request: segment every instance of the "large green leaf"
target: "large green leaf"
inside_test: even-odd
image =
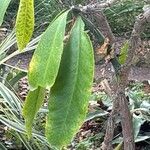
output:
[[[49,111],[47,119],[46,128],[46,135],[50,144],[58,148],[65,146],[70,142],[75,134],[79,129],[85,119],[91,90],[93,78],[94,63],[92,46],[89,38],[86,32],[84,32],[84,24],[81,18],[78,17],[73,28],[68,42],[64,49],[63,56],[62,54],[62,59],[58,75],[50,93],[49,106]]]
[[[16,34],[17,42],[19,50],[23,50],[26,46],[30,40],[34,29],[34,0],[20,0],[20,3],[18,12],[16,22]]]
[[[29,66],[29,72],[28,76],[29,78],[29,82],[32,87],[37,88],[38,86],[45,87],[50,87],[54,84],[58,71],[60,63],[63,50],[63,44],[64,36],[65,32],[66,22],[68,11],[66,11],[55,19],[54,20],[47,29],[43,35],[33,56]]]
[[[0,0],[0,27],[2,25],[4,16],[7,8],[11,0]]]
[[[25,119],[27,133],[29,137],[31,137],[32,129],[32,124],[35,116],[42,104],[44,99],[45,94],[45,90],[46,89],[39,87],[33,91],[31,91],[29,92],[25,101],[25,103],[23,109],[23,115]]]

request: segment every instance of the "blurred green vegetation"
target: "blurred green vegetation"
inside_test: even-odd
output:
[[[112,29],[113,33],[115,33],[117,35],[124,36],[128,37],[130,34],[133,28],[133,27],[136,17],[137,16],[141,13],[143,12],[143,6],[149,3],[147,2],[149,1],[134,0],[122,0],[122,1],[117,3],[117,4],[112,6],[111,8],[107,8],[104,12],[106,15],[109,23]],[[150,32],[147,31],[150,31],[150,27],[148,25],[147,28],[143,34],[142,36],[147,37],[145,38],[150,38]]]
[[[78,0],[44,0],[35,0],[35,29],[34,33],[35,36],[40,35],[46,28],[56,15],[61,11],[66,8],[68,8],[73,5],[77,4],[80,1]],[[12,29],[14,27],[15,23],[16,16],[19,4],[19,0],[11,0],[11,2],[7,10],[4,21],[4,27],[5,25],[8,29]],[[83,1],[85,0],[81,0]]]
[[[111,7],[106,9],[104,12],[112,29],[113,33],[118,36],[123,36],[127,37],[129,36],[131,32],[137,15],[138,15],[143,11],[142,9],[145,4],[148,4],[148,1],[134,0],[121,0]],[[35,26],[35,30],[34,34],[35,36],[39,35],[44,31],[51,21],[62,9],[72,7],[70,6],[75,5],[79,3],[82,4],[88,4],[90,0],[36,0],[35,3],[35,22],[36,22]],[[16,13],[18,8],[19,0],[11,0],[9,7],[5,16],[5,20],[4,25],[5,26],[10,29],[14,28]],[[150,38],[150,28],[148,25],[147,28],[143,34],[142,35],[143,37]]]

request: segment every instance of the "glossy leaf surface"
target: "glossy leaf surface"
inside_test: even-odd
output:
[[[66,22],[68,11],[62,14],[55,19],[54,20],[47,29],[41,38],[41,39],[39,42],[37,49],[36,49],[29,66],[29,75],[28,73],[29,81],[30,85],[34,88],[37,88],[38,86],[45,87],[50,87],[54,84],[58,71],[60,63],[63,50],[63,44],[64,36],[65,32]]]
[[[30,40],[34,29],[34,0],[20,0],[19,8],[16,21],[16,33],[17,43],[19,50],[23,50],[26,46]]]
[[[81,18],[78,17],[73,28],[68,42],[64,49],[63,56],[62,54],[62,59],[58,75],[50,93],[49,106],[49,111],[47,119],[46,128],[46,135],[50,144],[58,148],[65,146],[71,141],[73,137],[77,132],[84,121],[86,116],[87,109],[92,86],[93,76],[94,64],[93,51],[91,43],[89,38],[86,32],[84,32],[84,24]]]
[[[31,137],[32,129],[32,125],[34,118],[42,104],[45,96],[45,89],[44,89],[40,87],[39,86],[36,90],[32,91],[29,92],[25,101],[25,103],[23,109],[23,115],[25,119],[26,128],[28,136]]]

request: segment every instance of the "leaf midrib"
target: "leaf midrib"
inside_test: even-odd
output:
[[[71,97],[71,98],[67,106],[67,110],[65,118],[62,125],[65,130],[66,123],[70,109],[70,107],[72,103],[74,95],[75,91],[74,93],[75,90],[78,78],[79,66],[80,68],[79,64],[80,56],[80,50],[79,50],[78,58],[77,62],[77,66],[78,66],[76,70],[76,76],[74,80],[75,85],[74,86],[72,92],[73,90]],[[79,35],[79,40],[80,38],[79,43],[78,49],[79,48],[80,49],[81,39],[82,31],[81,31]],[[80,26],[78,30],[80,30],[81,27]]]

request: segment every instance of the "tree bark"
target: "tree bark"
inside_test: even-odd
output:
[[[115,123],[115,117],[117,113],[119,113],[121,117],[122,133],[123,133],[124,149],[127,150],[133,150],[135,149],[134,136],[132,123],[132,119],[130,111],[128,107],[128,102],[125,95],[125,88],[127,87],[128,81],[129,73],[132,67],[136,62],[135,63],[136,50],[139,48],[141,40],[140,38],[140,34],[144,29],[145,24],[150,22],[150,9],[148,9],[142,14],[141,14],[138,16],[133,29],[130,40],[130,45],[126,62],[123,66],[121,66],[119,74],[119,79],[117,85],[116,96],[114,96],[113,101],[113,107],[112,112],[108,120],[107,128],[105,136],[104,141],[102,144],[102,150],[112,150],[112,143],[111,143],[113,138]],[[108,33],[112,33],[109,31],[111,31],[109,25],[105,23],[106,26],[104,27],[107,29]],[[118,112],[117,106],[119,106],[119,110]],[[113,37],[112,34],[108,34],[112,37]],[[104,20],[104,22],[106,18],[102,17]],[[100,18],[100,22],[102,21]],[[116,99],[115,101],[114,99],[115,97]]]

